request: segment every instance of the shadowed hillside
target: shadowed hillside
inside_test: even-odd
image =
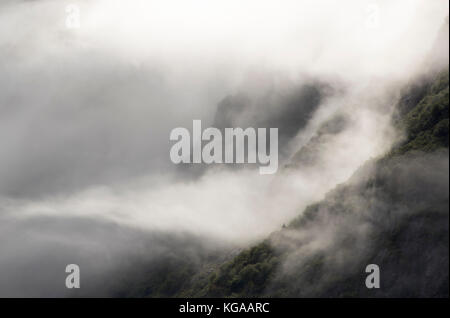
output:
[[[324,200],[308,207],[304,212],[287,227],[272,235],[268,240],[240,254],[211,275],[209,283],[192,296],[245,296],[332,297],[354,296],[441,297],[448,296],[448,222],[448,120],[448,70],[437,75],[419,99],[415,90],[406,90],[411,96],[403,96],[400,103],[406,100],[418,100],[416,104],[400,118],[398,125],[406,129],[406,138],[384,157],[367,163],[347,182],[329,193]],[[379,265],[382,273],[382,288],[375,290],[365,288],[365,266],[372,263]]]
[[[188,260],[177,261],[154,269],[148,277],[137,278],[138,285],[129,286],[121,295],[155,297],[159,296],[180,297],[253,297],[257,296],[272,297],[447,297],[449,293],[448,225],[449,185],[448,146],[449,142],[448,125],[449,120],[448,107],[449,74],[447,70],[434,75],[427,83],[412,83],[405,88],[397,106],[397,111],[393,119],[398,129],[405,132],[404,137],[383,157],[366,162],[348,181],[329,192],[323,200],[308,207],[286,227],[272,234],[260,244],[237,253],[232,251],[227,256],[205,258],[200,265],[192,266]],[[343,123],[338,117],[326,123],[316,138],[293,158],[305,162],[314,157],[316,144],[339,130]],[[378,264],[381,272],[381,289],[367,289],[364,284],[366,276],[365,267],[369,264]]]

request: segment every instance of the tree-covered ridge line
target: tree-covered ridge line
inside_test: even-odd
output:
[[[448,192],[444,195],[448,173],[448,103],[449,73],[447,69],[426,82],[414,83],[405,90],[397,106],[396,126],[405,132],[405,137],[381,158],[370,160],[358,170],[352,178],[329,192],[323,200],[309,206],[285,227],[272,234],[265,240],[247,249],[220,256],[204,256],[199,260],[173,258],[162,262],[148,270],[147,274],[139,274],[135,281],[123,288],[119,296],[140,297],[296,297],[416,297],[425,296],[448,297]],[[368,290],[364,284],[364,267],[370,263],[378,264],[382,270],[382,289],[375,291]],[[309,250],[309,245],[328,233],[332,235],[327,246]]]
[[[361,184],[340,185],[327,196],[326,200],[310,206],[285,229],[273,234],[272,237],[282,236],[284,231],[296,231],[306,228],[319,219],[321,211],[338,214],[350,213],[345,198],[352,197],[356,191],[359,197],[374,192],[381,196],[392,196],[387,199],[393,210],[386,213],[395,213],[396,205],[402,206],[406,197],[405,193],[396,193],[396,189],[388,184],[392,170],[399,169],[405,160],[418,160],[415,151],[431,152],[448,147],[448,107],[449,73],[447,69],[439,74],[436,78],[422,93],[423,95],[413,107],[401,117],[399,126],[405,129],[406,137],[400,144],[394,147],[390,153],[374,163],[375,173]],[[207,285],[193,292],[190,296],[230,297],[281,296],[364,296],[367,291],[361,286],[361,273],[342,272],[343,276],[331,284],[329,283],[319,292],[311,288],[315,283],[321,284],[320,275],[326,275],[324,256],[321,252],[314,253],[303,263],[300,270],[294,274],[281,274],[274,280],[280,265],[290,252],[273,246],[272,240],[267,240],[244,251],[211,274]],[[435,210],[431,209],[396,220],[397,224],[378,229],[375,235],[371,232],[372,250],[362,257],[361,262],[377,261],[394,268],[393,260],[402,258],[404,243],[402,235],[408,236],[412,233],[411,226],[418,226],[417,234],[423,236],[421,240],[411,243],[411,248],[421,245],[441,244],[448,249],[448,237],[442,235],[448,232],[448,228],[442,228],[434,233],[427,233],[430,225],[438,227],[443,222],[448,224],[448,214],[439,208]],[[448,270],[443,276],[443,285],[435,285],[435,296],[448,295],[448,283],[445,289],[445,283],[448,279]],[[302,286],[293,287],[289,280],[300,277],[302,282],[306,284],[311,292],[302,292]],[[408,94],[415,94],[417,99],[417,92],[411,89]],[[448,200],[442,204],[448,208]],[[394,295],[396,286],[392,285]],[[445,261],[448,265],[448,255]],[[413,292],[410,296],[417,296]],[[404,96],[402,101],[408,98]]]
[[[442,147],[448,148],[449,144],[449,112],[448,108],[449,98],[449,71],[448,69],[438,74],[436,78],[428,89],[425,95],[413,109],[408,112],[404,118],[400,121],[400,125],[406,130],[406,140],[397,148],[392,151],[395,153],[404,153],[411,150],[432,151]]]

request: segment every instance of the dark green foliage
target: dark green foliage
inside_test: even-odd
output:
[[[298,228],[306,225],[306,223],[313,220],[315,215],[317,214],[317,211],[320,206],[319,204],[315,204],[308,206],[302,214],[296,218],[290,223],[288,227],[291,228]]]
[[[231,261],[222,266],[218,271],[211,276],[209,283],[205,290],[207,295],[213,297],[224,297],[228,296],[237,297],[248,297],[257,296],[263,294],[268,282],[272,277],[276,268],[279,263],[279,256],[267,241],[266,241],[242,252]]]
[[[441,147],[448,147],[449,143],[449,73],[448,70],[439,74],[437,78],[428,90],[428,92],[420,101],[417,105],[410,110],[401,122],[407,133],[407,140],[394,151],[394,153],[404,153],[411,150],[433,151]]]

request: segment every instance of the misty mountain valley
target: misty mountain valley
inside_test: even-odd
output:
[[[387,1],[315,1],[271,0],[125,1],[112,5],[109,1],[0,0],[0,297],[225,298],[449,298],[449,34],[448,1],[403,0]],[[213,315],[216,307],[183,299],[183,311]],[[249,310],[249,304],[230,301],[229,308]],[[250,308],[262,312],[270,307],[258,302]]]

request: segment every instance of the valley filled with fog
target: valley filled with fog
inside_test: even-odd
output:
[[[0,3],[0,296],[122,296],[121,292],[144,276],[151,281],[161,267],[177,267],[180,260],[189,260],[189,268],[213,267],[283,228],[313,204],[326,198],[338,185],[378,175],[388,178],[390,172],[360,168],[384,155],[408,136],[394,121],[405,85],[448,68],[448,1],[377,1],[375,10],[371,1],[314,1],[138,1],[28,1],[10,0]],[[191,130],[193,120],[200,120],[205,127],[279,128],[279,161],[277,174],[259,175],[258,165],[214,164],[174,164],[169,158],[171,130],[179,126]],[[313,251],[320,250],[334,260],[362,254],[370,246],[370,226],[362,213],[385,213],[394,201],[379,197],[371,200],[343,191],[342,197],[333,199],[357,206],[362,211],[329,223],[326,216],[302,234],[288,232],[272,237],[283,249],[293,250],[283,266],[288,273]],[[420,187],[406,175],[418,175],[433,192],[427,200],[448,206],[448,151],[419,158],[392,163],[397,184],[386,183],[393,189],[408,189],[404,202]],[[64,288],[66,264],[80,265],[83,287],[77,291]],[[360,250],[348,249],[339,244],[342,232],[355,231]],[[67,26],[67,5],[74,2],[79,10],[79,26],[72,28]],[[424,173],[427,163],[447,175]],[[439,39],[446,30],[446,42]]]

